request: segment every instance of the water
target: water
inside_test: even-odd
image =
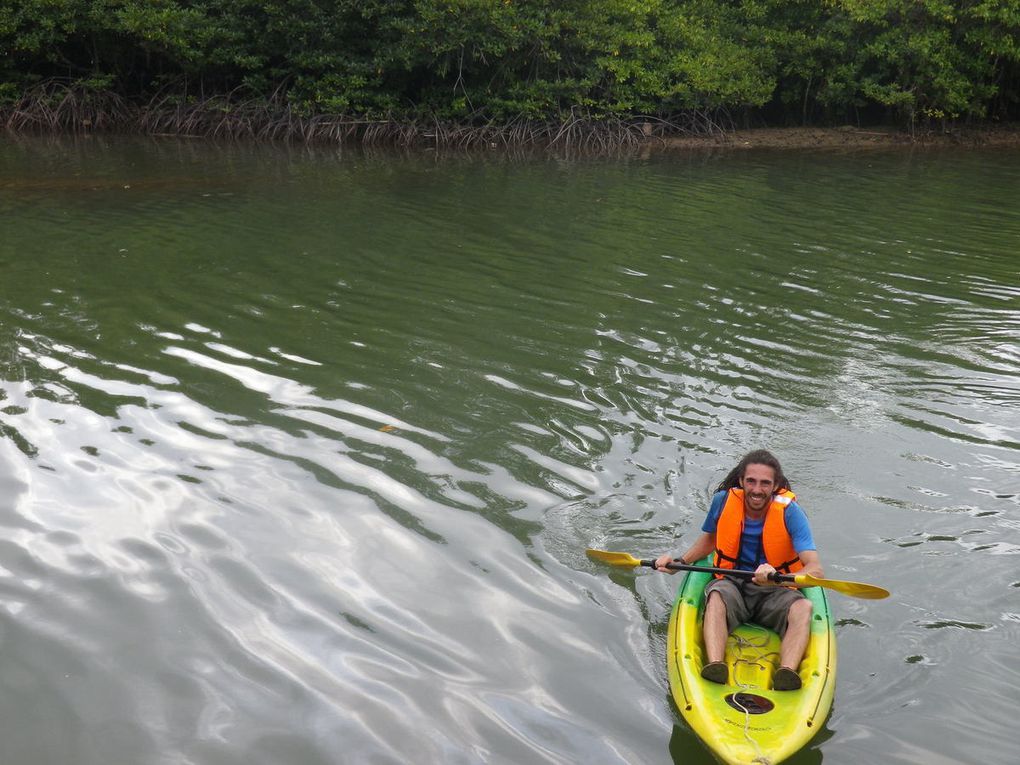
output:
[[[885,585],[893,597],[873,602],[833,595],[841,662],[835,705],[824,731],[791,763],[974,763],[1015,761],[1020,561],[1020,153],[978,152],[664,154],[607,160],[416,156],[166,141],[5,139],[0,144],[0,759],[5,765],[77,763],[712,763],[668,699],[664,633],[677,578],[607,569],[584,558],[587,545],[645,556],[682,548],[698,532],[712,488],[745,450],[766,445],[779,455],[810,518],[828,576]]]

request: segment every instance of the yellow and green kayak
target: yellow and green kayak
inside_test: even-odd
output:
[[[684,719],[717,758],[728,765],[777,765],[805,746],[824,724],[832,707],[836,675],[836,645],[832,616],[822,587],[807,587],[801,591],[814,603],[809,644],[799,670],[803,688],[793,691],[772,691],[772,675],[779,666],[780,636],[759,625],[743,624],[728,637],[725,660],[729,670],[729,685],[722,685],[703,680],[699,674],[705,661],[702,633],[703,590],[711,579],[711,574],[690,571],[680,587],[669,624],[667,650],[668,674],[673,698]]]

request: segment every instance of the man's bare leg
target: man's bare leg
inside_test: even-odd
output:
[[[787,628],[781,644],[780,659],[780,665],[797,671],[805,653],[810,633],[810,621],[813,609],[812,603],[807,598],[793,603],[788,611],[787,620]],[[706,612],[706,634],[707,632],[707,610]]]
[[[728,629],[726,609],[723,599],[717,592],[710,592],[707,602],[703,620],[703,633],[708,663],[724,661],[725,646],[728,635]]]

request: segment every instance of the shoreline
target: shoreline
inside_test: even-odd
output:
[[[95,129],[89,122],[71,127],[34,130],[14,129],[0,121],[0,140],[39,136],[74,138],[98,138],[104,136],[127,136],[196,141],[278,142],[383,148],[388,146],[405,150],[534,151],[576,151],[589,154],[610,154],[619,151],[677,151],[816,150],[1020,148],[1020,123],[921,129],[911,132],[896,126],[772,127],[720,130],[709,133],[651,131],[651,124],[634,120],[609,126],[603,123],[570,126],[573,132],[547,124],[534,132],[516,131],[508,135],[499,129],[445,126],[430,133],[420,125],[345,121],[312,123],[317,130],[258,130],[249,122],[243,130],[225,129],[224,125],[192,125],[190,130],[156,129],[122,124]],[[371,126],[360,134],[354,126]]]
[[[648,140],[670,150],[705,150],[798,149],[939,148],[1020,148],[1020,124],[951,128],[944,130],[918,130],[913,134],[896,127],[859,127],[852,126],[830,127],[767,127],[736,130],[705,136],[671,136]]]

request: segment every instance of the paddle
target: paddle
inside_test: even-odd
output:
[[[801,586],[817,586],[833,590],[849,596],[865,599],[883,599],[890,595],[889,591],[874,585],[847,581],[819,578],[804,574],[784,574],[774,573],[769,576],[770,580],[779,583],[789,583]],[[633,567],[643,566],[653,568],[655,564],[654,560],[648,559],[642,560],[634,557],[627,553],[602,551],[588,548],[586,552],[592,559],[618,566]],[[741,570],[696,566],[674,562],[666,565],[669,569],[719,574],[739,578],[752,579],[755,572]]]

